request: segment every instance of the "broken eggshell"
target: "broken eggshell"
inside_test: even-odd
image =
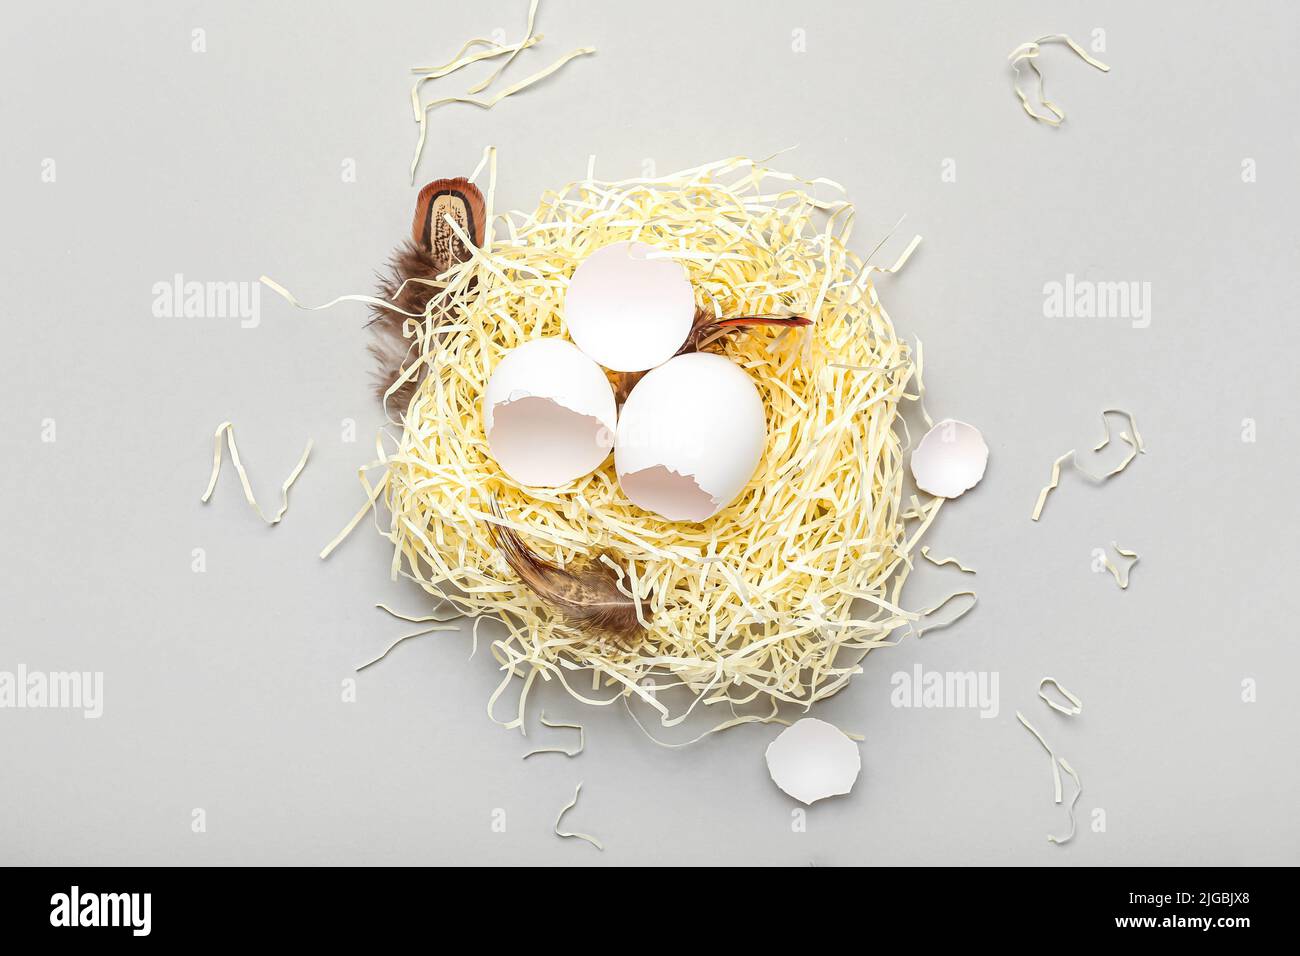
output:
[[[732,360],[717,354],[691,353],[675,357],[646,374],[634,387],[620,413],[615,443],[615,464],[621,488],[632,502],[671,521],[704,521],[725,507],[744,489],[761,460],[766,442],[766,414],[763,401],[749,375]]]
[[[951,419],[937,422],[925,435],[912,453],[910,464],[912,473],[918,488],[930,494],[944,498],[955,498],[976,485],[984,475],[989,454],[988,447],[978,429],[966,423]]]
[[[692,328],[695,308],[693,290],[683,266],[669,258],[649,258],[657,252],[653,247],[637,242],[615,242],[592,253],[576,269],[565,295],[564,316],[567,330],[579,348],[604,367],[618,372],[636,372],[656,367],[671,358],[684,343]]]
[[[494,370],[485,389],[483,404],[484,427],[491,455],[508,475],[526,486],[555,487],[591,473],[607,458],[612,445],[617,420],[613,389],[600,367],[572,344],[557,337],[530,341],[509,352]]]
[[[834,725],[815,718],[802,718],[786,729],[769,744],[765,756],[769,773],[778,787],[793,798],[809,805],[820,799],[850,792],[860,773],[861,759],[857,745]]]

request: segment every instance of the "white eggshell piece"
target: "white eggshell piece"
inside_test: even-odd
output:
[[[948,419],[935,424],[925,435],[912,453],[910,464],[912,473],[918,488],[930,494],[945,498],[955,498],[976,485],[984,476],[989,454],[989,450],[979,430],[964,422]]]
[[[622,490],[633,503],[672,521],[704,521],[725,507],[744,489],[761,460],[766,441],[766,415],[763,401],[747,372],[728,358],[715,354],[691,353],[675,357],[646,374],[635,386],[621,409],[615,443],[615,466]]]
[[[771,742],[766,751],[766,760],[769,773],[778,787],[792,797],[806,804],[828,797],[849,793],[860,774],[861,760],[858,746],[841,731],[830,723],[814,718],[802,718],[786,729]]]
[[[570,343],[557,337],[527,342],[508,353],[492,373],[484,393],[483,417],[490,453],[505,472],[521,484],[554,488],[592,472],[605,460],[613,444],[616,422],[616,407],[612,386],[599,366]]]
[[[637,242],[618,242],[605,246],[590,255],[577,267],[566,292],[563,314],[569,333],[578,347],[600,364],[615,371],[641,371],[658,366],[673,356],[685,341],[692,327],[695,309],[693,289],[683,266],[669,258],[648,258],[657,252],[653,247]]]

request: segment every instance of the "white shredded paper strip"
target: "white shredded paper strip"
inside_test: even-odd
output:
[[[1049,676],[1041,679],[1038,690],[1038,695],[1048,706],[1057,711],[1068,716],[1076,716],[1082,713],[1082,703],[1080,699],[1064,687],[1054,678]],[[1070,703],[1070,707],[1065,707],[1053,700],[1045,693],[1046,687],[1050,683]]]
[[[565,831],[560,830],[560,825],[566,813],[577,804],[583,783],[579,782],[572,800],[561,809],[557,817],[553,828],[556,835],[562,838],[573,838],[588,842],[599,850],[603,851],[603,844],[595,837],[585,833]]]

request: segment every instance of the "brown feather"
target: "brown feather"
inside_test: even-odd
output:
[[[486,205],[481,191],[464,177],[434,180],[423,187],[418,197],[412,225],[412,238],[420,246],[431,249],[438,258],[449,263],[469,259],[470,253],[447,225],[444,216],[450,215],[477,248],[482,246],[486,221]]]
[[[440,287],[411,279],[435,280],[454,265],[469,259],[472,253],[448,227],[445,217],[450,215],[477,247],[482,245],[485,226],[486,208],[481,192],[465,178],[435,180],[427,185],[419,193],[412,228],[412,237],[394,252],[389,263],[389,274],[380,278],[378,296],[395,307],[373,306],[370,324],[378,338],[369,348],[377,361],[376,392],[381,399],[408,368],[414,341],[405,335],[406,312],[435,318],[436,308],[429,305],[440,293]],[[419,385],[420,373],[394,392],[392,398],[395,408],[405,410]]]
[[[413,340],[404,335],[404,326],[408,316],[402,312],[424,314],[440,288],[423,282],[407,282],[408,279],[435,279],[439,272],[431,253],[408,240],[392,254],[389,264],[389,274],[380,278],[377,296],[403,312],[380,305],[371,305],[372,318],[369,323],[377,338],[368,348],[377,361],[375,384],[377,396],[382,400],[387,391],[401,376],[412,359]],[[418,376],[402,384],[391,398],[394,407],[405,411],[419,383]]]
[[[581,560],[570,567],[562,567],[545,560],[528,547],[514,530],[496,522],[489,522],[489,532],[495,546],[518,576],[536,595],[569,623],[584,631],[599,632],[627,645],[645,634],[637,614],[637,603],[618,588],[618,575],[598,558]],[[494,498],[491,505],[494,515],[500,520],[503,516]]]

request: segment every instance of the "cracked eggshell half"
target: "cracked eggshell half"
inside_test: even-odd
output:
[[[704,521],[726,507],[747,485],[762,457],[766,441],[767,420],[763,400],[747,372],[724,355],[691,353],[675,357],[646,374],[634,387],[621,409],[615,443],[615,465],[622,490],[632,502],[671,521]]]
[[[563,316],[569,333],[579,348],[604,367],[615,371],[632,372],[655,368],[675,355],[691,331],[695,313],[694,293],[684,267],[670,258],[649,258],[658,250],[639,242],[615,242],[594,252],[578,265],[566,291]]]
[[[945,498],[955,498],[972,488],[982,479],[987,465],[989,450],[979,430],[964,422],[948,419],[936,423],[925,435],[912,453],[910,464],[912,473],[918,488],[930,494]]]
[[[569,342],[555,337],[530,341],[510,351],[491,374],[484,393],[482,412],[490,453],[505,472],[521,484],[554,488],[586,475],[601,465],[612,447],[616,424],[616,407],[612,387],[601,368]]]
[[[765,756],[769,773],[778,787],[793,798],[809,805],[820,799],[850,792],[860,773],[861,759],[858,746],[834,725],[815,718],[802,718],[786,729],[769,744]]]

